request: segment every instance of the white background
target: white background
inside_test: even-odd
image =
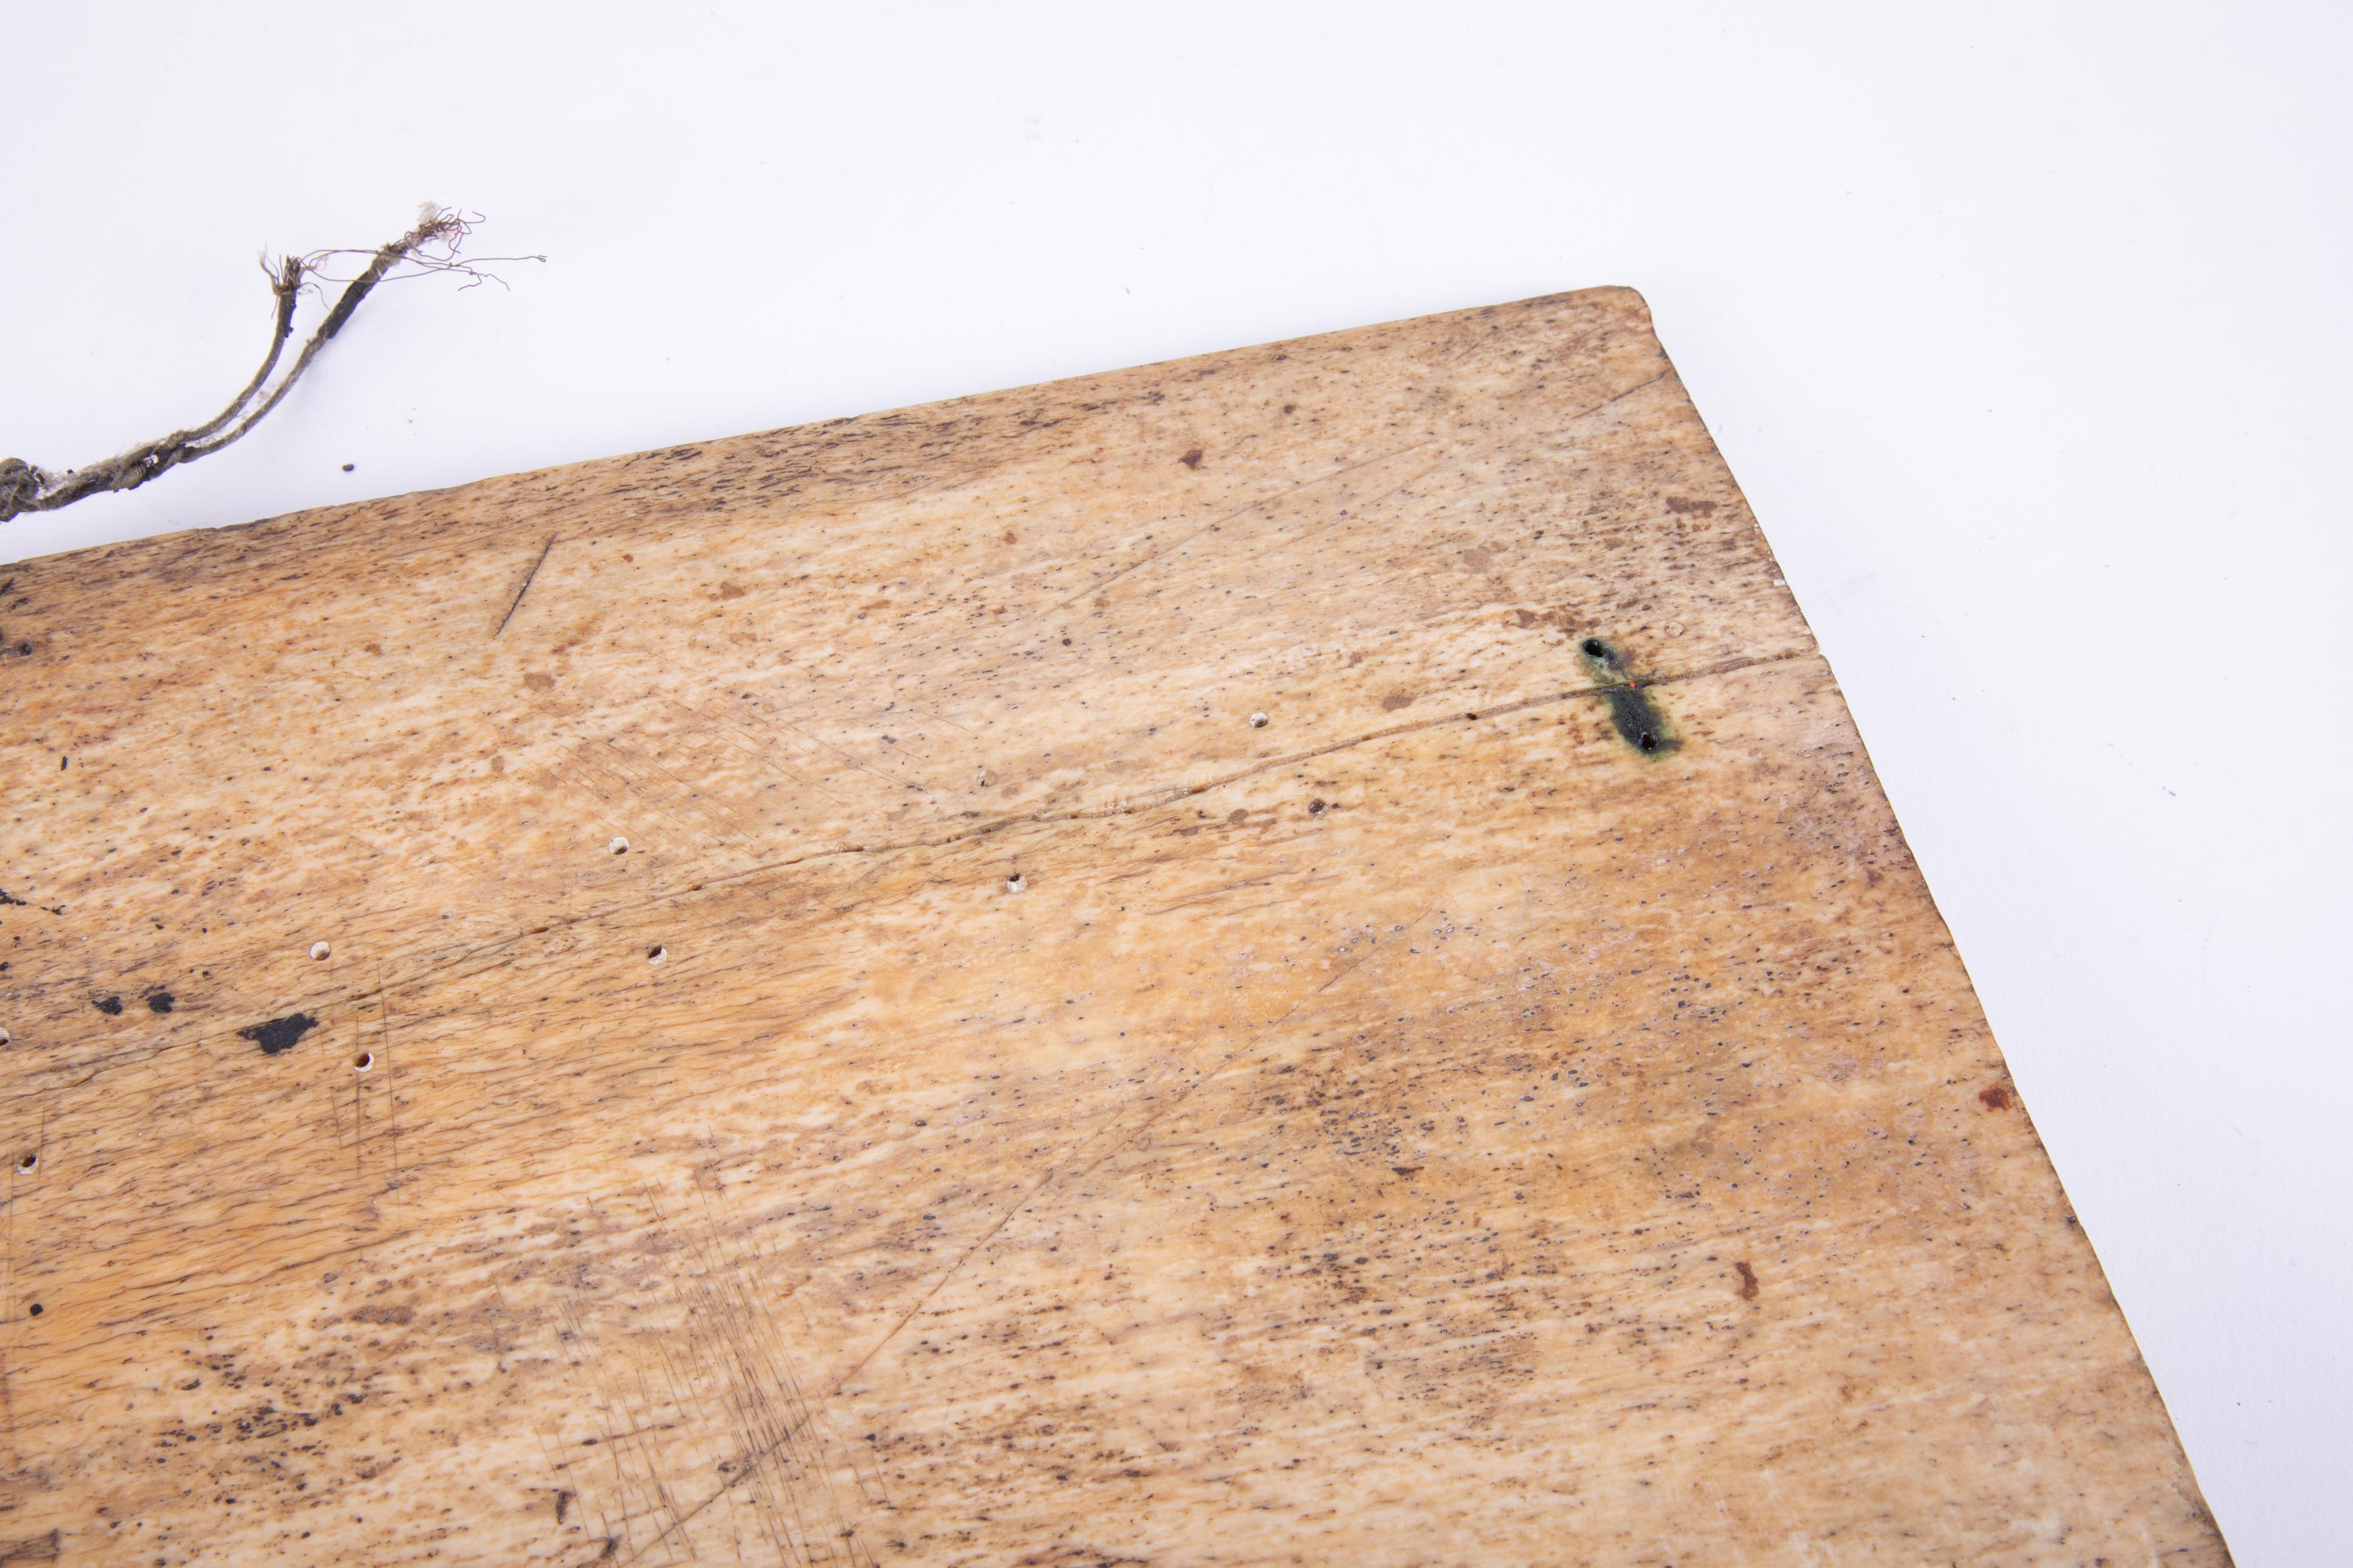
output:
[[[0,453],[72,467],[209,415],[258,358],[269,308],[254,253],[383,241],[427,197],[490,214],[475,248],[549,255],[502,268],[512,291],[413,281],[373,299],[289,405],[242,446],[153,485],[0,529],[7,559],[1588,285],[1639,287],[1826,647],[2021,1086],[2242,1565],[2287,1567],[2353,1559],[2353,1275],[2347,713],[2353,352],[2353,26],[2343,5],[1672,6],[659,7],[439,5],[117,8],[10,2],[0,120]]]

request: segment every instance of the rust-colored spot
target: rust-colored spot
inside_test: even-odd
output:
[[[1665,504],[1670,512],[1680,514],[1704,514],[1711,513],[1717,509],[1717,503],[1713,501],[1691,500],[1678,497],[1671,497],[1665,499]]]
[[[1236,808],[1229,813],[1227,819],[1229,823],[1238,825],[1246,821],[1250,813],[1244,808]]]
[[[1410,705],[1415,700],[1411,695],[1402,692],[1393,692],[1384,697],[1381,704],[1384,711],[1394,711]]]
[[[1189,469],[1198,469],[1204,457],[1204,449],[1197,447],[1187,451],[1180,459]]]
[[[2008,1088],[1997,1085],[1980,1090],[1978,1097],[1989,1110],[2000,1111],[2010,1109],[2013,1104],[2013,1095]]]
[[[1735,1265],[1742,1282],[1736,1293],[1744,1300],[1755,1301],[1759,1293],[1759,1285],[1756,1275],[1750,1264],[1744,1259]]]
[[[554,683],[554,676],[544,672],[529,672],[522,677],[524,686],[535,691],[545,691],[551,689]]]
[[[718,597],[723,600],[734,599],[745,596],[746,590],[737,584],[733,582],[723,583],[718,591]]]

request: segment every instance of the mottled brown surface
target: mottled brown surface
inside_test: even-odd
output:
[[[1602,289],[0,568],[6,841],[0,863],[0,1132],[10,1150],[0,1323],[0,1558],[74,1563],[2218,1563],[2226,1560],[2153,1387],[2024,1112],[1826,667],[1633,294]]]

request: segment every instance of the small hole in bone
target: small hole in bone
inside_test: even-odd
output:
[[[614,855],[622,855],[628,852],[629,845],[626,837],[616,836],[609,841],[608,849]]]
[[[1008,893],[1019,893],[1025,890],[1028,885],[1025,876],[1018,871],[1007,879],[1006,887]]]
[[[315,961],[326,960],[330,955],[331,950],[329,943],[323,941],[314,942],[309,951],[311,958]]]
[[[649,949],[647,954],[648,963],[658,964],[663,963],[667,956],[666,946],[657,945]]]
[[[1258,711],[1250,714],[1248,721],[1250,727],[1255,729],[1266,727],[1269,721],[1269,717],[1264,711]]]
[[[364,1073],[371,1070],[375,1064],[375,1058],[372,1052],[363,1050],[353,1058],[353,1065],[355,1071]]]
[[[37,1168],[38,1162],[38,1155],[37,1152],[26,1152],[19,1156],[16,1163],[16,1169],[20,1173],[30,1173]]]

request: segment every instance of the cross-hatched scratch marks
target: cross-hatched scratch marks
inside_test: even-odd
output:
[[[985,1252],[1018,1213],[1039,1205],[1050,1188],[1090,1176],[1188,1100],[1203,1079],[1192,1064],[1207,1042],[1198,1040],[1146,1067],[1134,1093],[1124,1097],[1062,1149],[1036,1179],[1015,1187],[996,1221],[969,1247],[957,1255],[931,1287],[898,1318],[842,1380],[845,1384],[894,1341],[930,1304],[969,1261]],[[1352,937],[1345,947],[1363,949],[1272,1016],[1244,1034],[1233,1047],[1238,1055],[1278,1029],[1294,1024],[1304,1010],[1363,971],[1376,957],[1398,951],[1406,936],[1419,930],[1437,908],[1433,904],[1384,939],[1372,936]]]
[[[628,1563],[730,1559],[849,1568],[875,1562],[860,1524],[883,1499],[804,1381],[776,1310],[788,1294],[774,1267],[702,1197],[702,1213],[671,1214],[658,1195],[641,1192],[620,1206],[636,1210],[641,1232],[621,1269],[646,1277],[586,1281],[566,1294],[554,1318],[559,1359],[573,1365],[582,1405],[558,1417],[567,1424],[543,1442],[559,1473],[553,1486],[573,1492],[571,1532],[590,1543],[610,1542],[609,1560]]]

